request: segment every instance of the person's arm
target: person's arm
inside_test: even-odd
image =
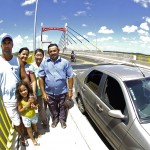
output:
[[[27,102],[26,106],[23,107],[20,101],[18,103],[18,111],[20,112],[24,112],[25,111],[30,107],[31,103],[29,102]]]
[[[36,78],[34,72],[30,72],[30,77],[33,91],[34,95],[36,95],[36,91],[37,83]]]
[[[42,93],[42,98],[47,101],[48,100],[48,96],[45,91],[45,77],[39,77],[39,83],[40,89]]]
[[[73,94],[73,85],[74,81],[73,76],[72,78],[68,78],[68,96],[71,101]]]
[[[18,58],[20,65],[20,77],[21,79],[29,84],[30,84],[30,83],[25,71],[24,64],[21,60],[22,59]]]

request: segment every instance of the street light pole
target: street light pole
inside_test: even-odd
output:
[[[36,28],[37,14],[38,4],[38,0],[36,0],[35,12],[34,21],[34,29],[33,42],[33,51],[35,51],[36,47]]]

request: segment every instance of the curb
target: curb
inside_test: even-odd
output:
[[[85,141],[90,150],[98,150],[96,149],[101,148],[103,150],[108,150],[108,148],[106,146],[97,134],[88,121],[81,113],[76,105],[75,104],[73,108],[69,110],[69,114],[76,125],[81,135]]]

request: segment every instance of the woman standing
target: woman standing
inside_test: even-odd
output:
[[[36,78],[34,73],[30,68],[30,64],[29,64],[26,62],[29,56],[29,49],[26,47],[24,47],[19,50],[19,54],[18,55],[20,59],[21,59],[24,64],[26,73],[29,78],[29,79],[31,83],[34,95],[36,94],[36,86],[37,82],[36,84]]]
[[[39,113],[40,118],[43,124],[43,127],[46,129],[50,128],[49,127],[48,123],[48,119],[45,111],[46,109],[46,102],[42,99],[42,95],[39,85],[38,77],[38,73],[39,67],[44,57],[44,51],[41,49],[36,49],[34,54],[35,62],[32,63],[30,68],[35,74],[37,81],[37,91],[36,89],[37,102],[39,105],[38,111]]]

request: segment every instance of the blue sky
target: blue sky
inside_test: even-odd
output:
[[[48,44],[40,44],[41,24],[42,23],[44,27],[64,27],[66,22],[69,27],[70,27],[82,35],[90,41],[90,44],[77,34],[74,35],[84,43],[73,43],[68,45],[68,48],[72,48],[85,50],[87,47],[94,50],[96,49],[93,45],[98,46],[98,49],[112,51],[137,52],[139,53],[150,54],[150,0],[38,0],[37,22],[36,27],[36,48],[42,47],[43,49],[47,49]],[[27,46],[31,50],[33,50],[34,19],[36,0],[0,0],[1,3],[0,8],[0,40],[6,34],[10,34],[14,39],[14,45],[13,52],[17,52],[22,47]],[[60,40],[62,33],[61,31],[48,31],[43,33],[43,41],[53,42],[58,44]],[[74,40],[78,40],[77,39],[73,37]]]

